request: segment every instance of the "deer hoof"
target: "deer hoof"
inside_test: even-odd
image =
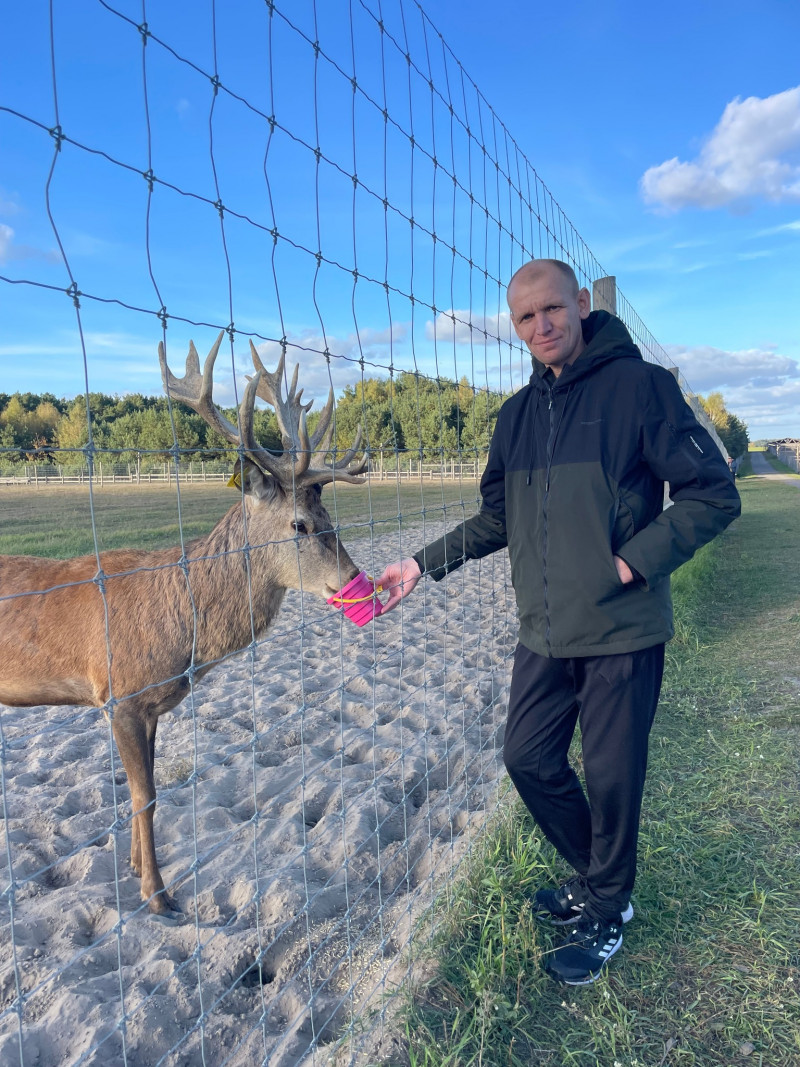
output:
[[[168,911],[163,913],[151,913],[149,918],[153,921],[165,926],[171,927],[175,927],[183,925],[189,921],[187,916],[182,911]]]
[[[164,889],[156,893],[149,899],[149,910],[154,916],[172,920],[178,916],[182,916],[182,910],[174,898]]]

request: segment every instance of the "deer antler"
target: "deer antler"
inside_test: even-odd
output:
[[[359,425],[355,443],[342,458],[330,465],[324,463],[324,455],[330,451],[334,428],[332,420],[334,408],[334,394],[332,386],[314,432],[309,439],[306,423],[306,414],[314,402],[301,403],[303,389],[297,390],[299,365],[295,366],[285,402],[281,390],[286,353],[282,354],[275,372],[271,373],[266,370],[252,341],[250,341],[251,356],[257,376],[248,380],[250,384],[257,382],[257,395],[275,409],[285,449],[294,453],[297,458],[293,470],[294,482],[304,484],[325,484],[335,479],[360,484],[365,480],[359,477],[367,468],[368,458],[366,452],[355,465],[351,466],[360,448],[361,430]]]
[[[325,484],[335,479],[357,484],[365,480],[358,476],[366,470],[368,463],[367,453],[351,467],[360,447],[361,431],[359,426],[354,445],[333,466],[324,464],[323,457],[330,449],[333,432],[334,393],[331,389],[317,427],[309,440],[305,415],[314,402],[301,403],[302,389],[297,390],[299,366],[295,368],[286,401],[282,396],[281,388],[285,359],[283,353],[275,372],[267,372],[251,340],[250,344],[255,373],[248,381],[238,412],[238,430],[212,401],[214,363],[225,331],[221,331],[206,359],[202,373],[194,343],[190,342],[184,378],[177,378],[168,367],[164,345],[160,341],[158,349],[164,387],[168,395],[192,408],[216,431],[237,448],[241,448],[257,466],[274,477],[287,490],[302,485]],[[253,416],[256,396],[261,397],[275,408],[285,451],[283,455],[277,455],[263,448],[256,442],[253,431]],[[320,466],[312,466],[311,461],[318,455]]]

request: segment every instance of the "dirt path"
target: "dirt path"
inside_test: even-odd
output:
[[[761,476],[765,476],[792,485],[796,488],[800,489],[800,478],[776,472],[770,465],[762,452],[750,452],[750,458],[753,474]]]

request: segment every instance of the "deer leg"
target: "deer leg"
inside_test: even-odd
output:
[[[150,911],[157,914],[180,909],[166,892],[156,859],[153,826],[156,796],[153,772],[154,747],[157,716],[135,707],[118,709],[114,719],[114,736],[128,778],[132,805],[132,828],[131,861],[134,868],[141,876],[141,898],[149,902]]]
[[[131,865],[136,874],[141,877],[141,846],[139,832],[139,819],[132,819],[131,826]],[[155,743],[157,723],[157,716],[152,719],[148,718],[146,724],[148,740],[150,772],[154,782],[155,756]]]

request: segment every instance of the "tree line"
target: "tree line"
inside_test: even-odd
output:
[[[67,401],[48,393],[0,394],[0,448],[7,458],[38,462],[74,463],[89,442],[89,423],[94,451],[113,453],[118,463],[135,462],[145,456],[158,463],[174,455],[174,446],[200,460],[231,459],[231,446],[187,406],[161,398],[132,393],[121,397],[92,392]],[[376,455],[408,457],[427,462],[485,457],[503,397],[486,389],[475,390],[465,377],[458,381],[403,372],[388,380],[372,378],[345,388],[335,407],[335,450],[342,453],[353,443],[359,424],[362,428],[362,443]],[[283,450],[276,416],[270,409],[255,409],[254,434],[259,443],[272,451]],[[319,416],[313,409],[307,418],[312,433]],[[235,425],[236,408],[221,408]]]
[[[489,444],[503,396],[485,389],[475,390],[466,378],[457,381],[403,372],[390,379],[370,378],[344,389],[335,407],[336,449],[341,453],[353,442],[358,425],[362,426],[363,442],[375,455],[407,457],[426,462],[481,459],[488,453]],[[223,456],[229,463],[231,446],[210,428],[199,415],[178,402],[169,406],[166,398],[132,393],[121,397],[92,392],[87,395],[94,449],[111,452],[122,463],[148,458],[159,463],[173,455],[176,441],[180,451],[207,461]],[[10,458],[31,461],[67,463],[89,443],[86,395],[65,401],[49,393],[0,394],[0,449]],[[748,448],[747,426],[727,410],[721,392],[699,399],[731,457],[741,456]],[[270,409],[255,410],[254,435],[265,448],[280,452],[282,445],[276,417]],[[318,415],[312,410],[307,419],[312,432]],[[235,424],[236,410],[222,409]]]

